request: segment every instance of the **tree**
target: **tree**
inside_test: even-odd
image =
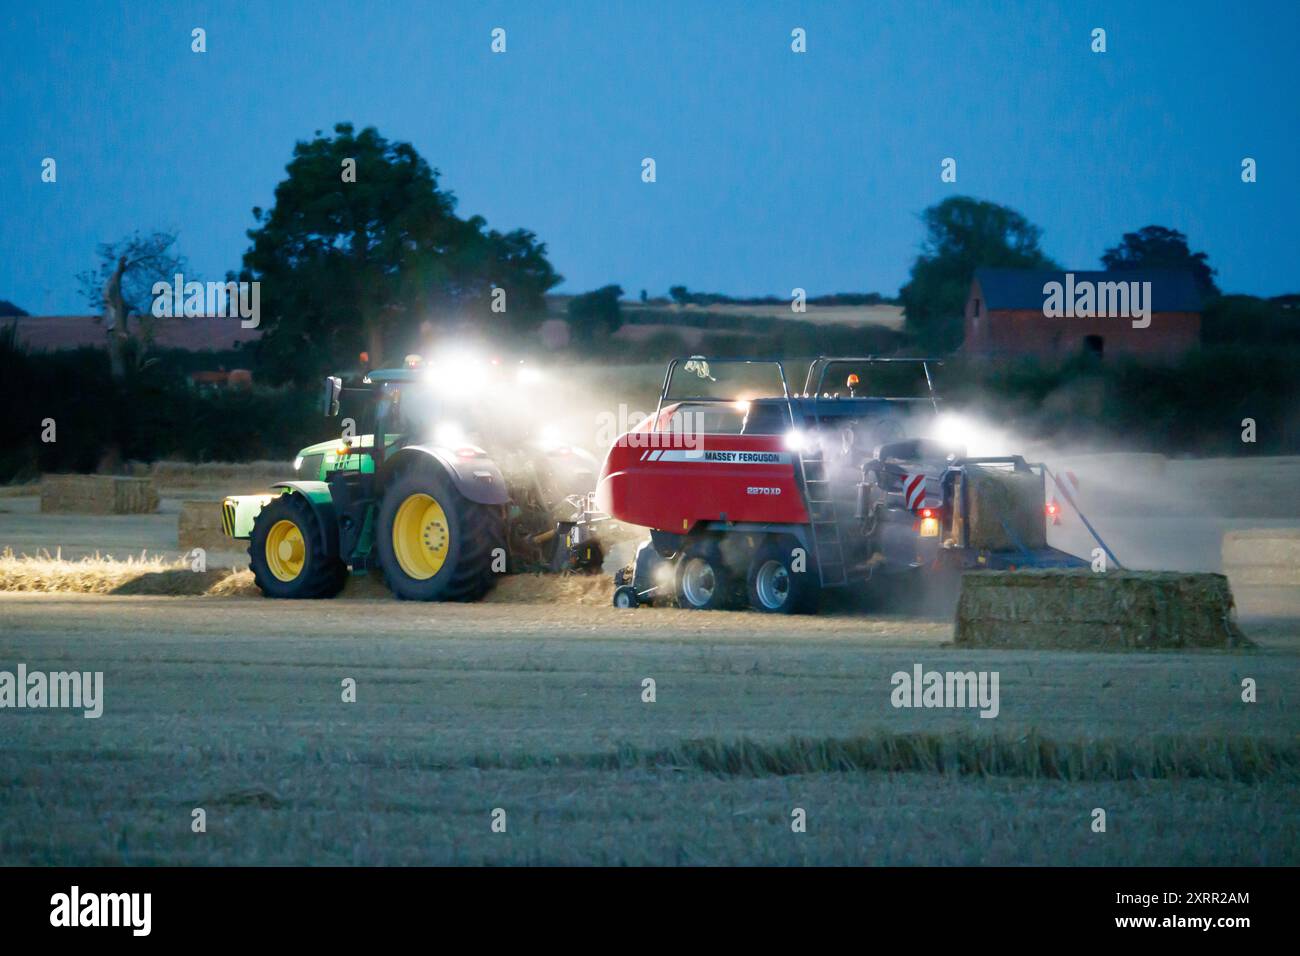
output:
[[[620,301],[624,291],[620,286],[611,284],[574,297],[570,301],[568,307],[569,324],[574,340],[579,344],[590,345],[600,338],[612,335],[622,324],[621,306]]]
[[[423,328],[448,331],[450,324],[472,320],[520,323],[542,312],[545,292],[562,280],[546,258],[546,248],[531,231],[488,231],[482,217],[458,218],[454,194],[439,188],[439,175],[409,143],[389,142],[372,127],[355,134],[352,124],[341,123],[328,135],[297,143],[270,211],[252,210],[258,226],[247,234],[253,244],[244,257],[243,279],[260,281],[262,310],[266,325],[260,356],[271,378],[305,380],[366,349],[373,365],[400,353]]]
[[[1236,346],[1266,349],[1300,348],[1300,316],[1295,309],[1287,306],[1285,297],[1263,299],[1252,296],[1228,294],[1216,297],[1206,303],[1202,314],[1201,339],[1204,346]]]
[[[137,232],[117,242],[100,244],[97,249],[99,267],[78,273],[77,279],[82,297],[99,316],[105,331],[113,378],[120,381],[125,375],[126,355],[133,337],[129,324],[130,318],[135,317],[144,349],[152,347],[156,321],[152,315],[153,287],[161,281],[170,287],[176,275],[185,275],[188,261],[174,249],[178,238],[174,232],[156,231],[147,235]]]
[[[957,348],[962,342],[964,306],[975,270],[982,267],[1049,269],[1060,268],[1039,249],[1040,229],[1015,210],[987,201],[957,195],[926,209],[921,216],[926,232],[921,252],[911,269],[911,280],[899,291],[907,328],[926,349],[943,352]]]
[[[1130,271],[1143,269],[1190,270],[1202,295],[1208,298],[1221,294],[1213,278],[1217,271],[1208,266],[1208,255],[1203,252],[1191,253],[1186,236],[1179,231],[1152,224],[1134,233],[1125,233],[1120,244],[1105,251],[1100,259],[1108,271]]]

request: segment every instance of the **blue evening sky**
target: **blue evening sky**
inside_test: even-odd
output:
[[[1153,223],[1178,228],[1210,256],[1224,290],[1268,295],[1300,290],[1300,178],[1297,174],[1300,5],[1294,2],[818,2],[337,2],[80,2],[0,0],[0,295],[35,313],[85,312],[73,276],[93,264],[95,244],[139,230],[175,228],[197,278],[217,278],[240,263],[254,205],[268,205],[295,142],[344,119],[416,145],[458,197],[461,214],[481,213],[496,228],[528,227],[544,240],[569,292],[617,281],[631,295],[678,285],[739,295],[898,290],[921,241],[920,210],[957,192],[1009,204],[1044,229],[1044,249],[1068,267],[1091,268],[1122,233]],[[939,181],[943,157],[958,159],[958,183]],[[207,30],[207,54],[190,52],[190,30]],[[807,29],[808,53],[792,54],[790,31]],[[1089,51],[1093,27],[1107,29],[1107,53]],[[41,183],[41,160],[57,159],[58,183]],[[1241,182],[1241,159],[1258,161],[1258,183]],[[506,54],[490,52],[490,31],[507,29]],[[641,159],[656,159],[658,182],[641,182]]]

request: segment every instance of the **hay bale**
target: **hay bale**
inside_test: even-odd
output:
[[[295,475],[290,462],[260,461],[239,463],[225,462],[198,463],[171,461],[159,461],[152,465],[151,474],[157,487],[182,489],[195,488],[214,488],[225,494],[253,493],[275,482],[287,479]]]
[[[1234,587],[1265,588],[1275,588],[1293,590],[1300,589],[1300,567],[1239,566],[1224,569]]]
[[[1300,568],[1300,529],[1252,529],[1225,533],[1222,540],[1222,562],[1224,567],[1271,567]]]
[[[1294,606],[1300,603],[1300,529],[1280,529],[1266,528],[1228,532],[1224,534],[1221,548],[1222,566],[1245,611],[1268,613],[1280,606]]]
[[[1051,570],[981,571],[964,573],[956,617],[956,643],[960,645],[1010,648],[1138,649],[1246,646],[1250,644],[1236,624],[1234,600],[1227,578],[1222,574],[1116,570],[1097,574],[1088,569]]]
[[[964,490],[957,493],[954,519],[958,540],[963,540],[971,548],[998,551],[1017,550],[1021,546],[1032,550],[1047,547],[1042,478],[1035,474],[969,465],[964,470]]]
[[[151,479],[144,478],[98,475],[46,475],[41,482],[41,513],[130,514],[152,513],[157,511],[159,499]]]
[[[178,518],[178,547],[185,551],[200,547],[206,551],[243,551],[247,546],[245,542],[230,538],[224,533],[220,500],[186,500],[181,502],[181,508]]]

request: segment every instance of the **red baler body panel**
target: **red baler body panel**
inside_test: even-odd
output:
[[[620,437],[607,454],[597,487],[597,507],[622,522],[681,534],[701,522],[717,521],[801,524],[809,521],[795,471],[796,454],[785,447],[782,435],[690,434],[688,443],[665,431],[652,431],[650,419]],[[667,422],[676,407],[664,408],[659,421]]]

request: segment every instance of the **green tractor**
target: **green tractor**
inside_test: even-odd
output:
[[[437,379],[412,355],[405,367],[367,372],[346,384],[338,375],[324,380],[324,416],[338,419],[343,403],[356,413],[344,421],[343,437],[302,448],[294,462],[295,478],[274,484],[270,494],[226,497],[221,508],[226,535],[249,541],[250,568],[263,595],[275,598],[320,598],[336,596],[350,573],[380,572],[395,597],[425,601],[473,601],[482,598],[505,572],[524,570],[599,570],[603,556],[587,504],[599,467],[590,453],[565,445],[542,446],[503,429],[504,415],[467,429],[463,420],[474,414],[439,390]],[[498,444],[494,456],[479,441]]]

